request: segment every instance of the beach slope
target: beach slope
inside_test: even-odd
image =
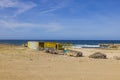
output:
[[[9,45],[2,45],[1,43],[0,48],[0,80],[120,80],[120,62],[119,60],[109,59],[91,59],[87,57],[88,53],[96,52],[94,51],[97,49],[91,49],[93,50],[87,49],[81,49],[82,52],[83,50],[83,55],[85,52],[85,55],[87,56],[78,58],[74,57],[70,57],[66,55],[57,55],[45,53],[44,52],[31,50],[27,48],[19,46]],[[112,54],[112,50],[105,50],[102,52],[107,52]],[[118,52],[120,51],[119,49]],[[114,53],[114,50],[113,51]]]

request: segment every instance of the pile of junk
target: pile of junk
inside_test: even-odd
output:
[[[43,42],[33,41],[29,41],[24,45],[27,47],[34,50],[45,51],[47,53],[56,54],[63,55],[67,55],[71,56],[80,57],[82,56],[82,52],[75,51],[71,50],[72,44],[66,43],[62,44],[64,43],[49,42]]]

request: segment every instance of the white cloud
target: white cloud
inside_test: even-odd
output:
[[[40,7],[40,12],[38,13],[42,14],[46,14],[60,9],[68,6],[69,3],[73,2],[73,0],[62,0],[64,1],[58,0],[52,0],[54,1],[46,0],[41,0],[41,6],[40,4],[41,9]]]
[[[18,0],[0,0],[0,9],[4,9],[11,8],[15,9],[15,11],[14,10],[10,10],[15,12],[14,17],[15,16],[19,14],[23,13],[35,7],[37,5],[35,3],[28,1],[30,2],[22,2]]]
[[[59,0],[51,0],[53,1],[47,0],[41,0],[40,3],[35,3],[31,1],[27,1],[15,0],[0,0],[0,9],[7,9],[11,10],[9,11],[13,13],[10,13],[14,15],[12,16],[16,16],[25,12],[37,6],[37,8],[38,8],[40,9],[36,12],[42,14],[46,14],[60,9],[66,7],[71,3],[74,1],[72,0],[61,0],[63,1]],[[7,16],[6,14],[5,16]]]
[[[29,29],[27,30],[35,28],[40,29],[44,29],[46,33],[47,32],[55,32],[61,30],[63,28],[61,24],[57,23],[52,23],[44,24],[34,23],[24,22],[20,22],[10,21],[0,20],[0,27],[5,27],[10,29],[14,31],[18,31],[20,30],[15,28],[20,28],[24,30],[25,29]]]
[[[0,8],[7,8],[12,7],[16,5],[16,2],[14,2],[11,0],[0,0]]]
[[[19,1],[17,5],[19,5],[18,8],[18,9],[15,14],[17,15],[25,12],[35,7],[37,5],[35,3],[31,2],[24,4],[26,3],[19,3]]]

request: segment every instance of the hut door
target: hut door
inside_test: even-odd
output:
[[[57,46],[56,44],[56,49],[58,49]]]

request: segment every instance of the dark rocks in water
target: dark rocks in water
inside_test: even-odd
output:
[[[100,52],[97,52],[89,56],[89,58],[102,59],[106,59],[108,57],[106,55]]]

